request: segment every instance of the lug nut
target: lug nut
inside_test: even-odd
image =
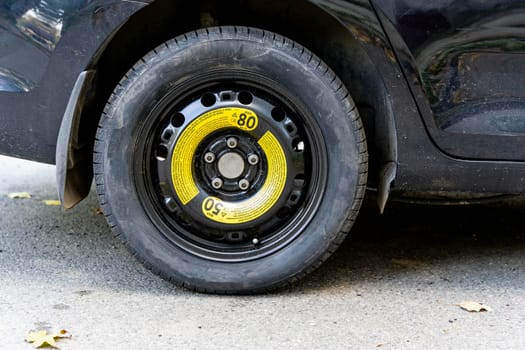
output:
[[[212,181],[212,186],[214,189],[218,189],[222,188],[223,184],[223,183],[222,179],[218,178],[214,178]]]
[[[241,190],[245,190],[249,188],[250,184],[248,180],[244,179],[243,179],[239,181],[238,185]]]
[[[207,152],[204,157],[205,162],[208,163],[212,163],[214,162],[216,158],[215,154],[211,152]]]
[[[237,147],[238,143],[237,139],[233,137],[231,137],[227,139],[227,146],[232,149]]]
[[[248,162],[250,165],[254,165],[258,164],[259,160],[259,157],[257,155],[253,154],[252,154],[248,156]]]

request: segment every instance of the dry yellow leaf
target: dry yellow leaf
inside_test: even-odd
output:
[[[42,331],[33,332],[29,333],[26,338],[26,341],[32,344],[34,348],[38,348],[46,346],[50,346],[54,348],[58,348],[54,338],[52,335],[48,335],[46,330]]]
[[[26,192],[12,192],[14,193],[9,193],[8,196],[11,199],[30,199],[31,197],[30,193]]]
[[[492,311],[492,308],[484,304],[472,301],[465,301],[461,303],[458,306],[465,310],[471,312],[477,312]]]
[[[48,334],[46,330],[42,330],[40,331],[31,332],[26,336],[26,341],[32,344],[34,348],[39,348],[47,346],[57,349],[59,349],[56,343],[56,338],[70,338],[71,334],[66,330],[62,330],[52,335]]]
[[[61,204],[60,200],[43,200],[44,204],[50,206],[60,206]]]

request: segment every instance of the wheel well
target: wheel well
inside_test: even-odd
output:
[[[181,0],[157,0],[132,16],[106,43],[93,58],[87,68],[95,70],[96,74],[92,88],[93,96],[84,106],[81,117],[78,138],[86,144],[93,143],[98,122],[105,104],[114,88],[129,69],[148,52],[165,41],[189,31],[217,25],[237,25],[256,27],[278,33],[290,38],[311,50],[330,66],[345,84],[355,101],[362,116],[368,140],[368,147],[370,155],[370,172],[369,181],[374,186],[379,180],[377,175],[382,163],[391,159],[392,145],[383,140],[390,140],[392,131],[380,126],[388,124],[388,118],[392,118],[383,81],[359,40],[355,39],[347,27],[321,8],[305,0],[271,1],[260,2],[255,0],[195,0],[190,2]],[[86,159],[91,159],[91,155],[85,155]]]

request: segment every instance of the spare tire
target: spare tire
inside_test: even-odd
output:
[[[359,115],[345,87],[325,63],[297,43],[273,33],[246,27],[218,27],[188,33],[167,42],[146,55],[126,75],[114,91],[105,108],[97,134],[94,169],[100,202],[109,223],[137,258],[159,275],[179,285],[202,292],[231,293],[261,292],[288,285],[312,271],[330,256],[344,239],[357,215],[365,191],[367,168],[367,154],[365,136]]]

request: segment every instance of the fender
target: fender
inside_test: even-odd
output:
[[[112,0],[74,1],[60,0],[46,2],[32,1],[5,1],[0,8],[0,17],[7,23],[19,23],[19,27],[1,24],[0,35],[5,42],[0,51],[0,55],[6,56],[3,61],[12,72],[16,72],[19,80],[28,82],[16,91],[11,91],[0,88],[0,153],[25,159],[52,164],[55,162],[56,143],[61,121],[75,82],[82,71],[92,69],[91,62],[101,48],[123,24],[133,17],[133,13],[144,7],[146,3]],[[29,21],[26,14],[38,11],[38,6],[45,6],[49,13]],[[39,30],[40,26],[45,29]]]

